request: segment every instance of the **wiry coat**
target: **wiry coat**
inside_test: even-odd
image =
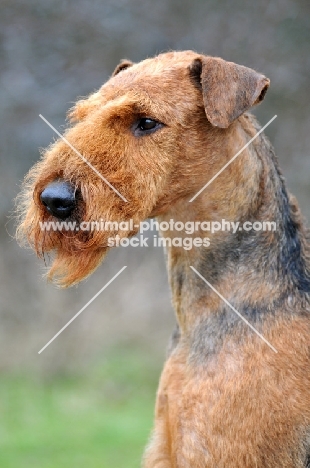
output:
[[[217,58],[207,57],[189,51],[166,53],[136,64],[126,61],[120,64],[109,81],[87,99],[78,102],[69,114],[73,123],[64,136],[129,202],[124,202],[60,139],[45,151],[41,160],[29,173],[19,203],[23,215],[18,236],[26,237],[39,255],[53,250],[55,258],[49,276],[66,286],[77,282],[92,272],[107,252],[107,232],[41,232],[38,221],[53,219],[39,200],[42,190],[52,181],[60,179],[70,182],[76,189],[78,204],[72,218],[81,221],[104,218],[113,221],[134,219],[135,223],[156,215],[160,220],[189,221],[276,221],[277,229],[272,232],[216,232],[210,236],[210,248],[199,247],[186,251],[181,247],[168,247],[167,262],[174,306],[178,324],[161,378],[157,398],[154,431],[144,457],[144,468],[305,468],[310,466],[310,308],[309,301],[310,283],[308,238],[295,200],[289,196],[270,143],[262,134],[190,204],[189,200],[259,131],[259,126],[247,110],[262,100],[269,85],[268,79],[252,70]],[[266,345],[193,271],[191,265],[270,342],[277,352]],[[144,116],[161,123],[158,130],[145,135],[137,133],[137,123]],[[185,233],[166,231],[162,236],[171,237]],[[122,232],[120,236],[132,236],[135,232]],[[193,235],[206,236],[202,231]]]

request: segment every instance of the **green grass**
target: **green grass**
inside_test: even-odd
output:
[[[102,364],[89,369],[81,375],[71,376],[58,376],[48,380],[43,380],[33,376],[1,374],[0,379],[0,468],[112,468],[128,468],[139,467],[142,454],[152,426],[154,401],[159,371],[150,365],[147,358],[128,351],[106,358]]]

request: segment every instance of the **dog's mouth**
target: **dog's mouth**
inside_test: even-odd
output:
[[[47,277],[60,286],[69,286],[77,283],[92,273],[102,261],[107,251],[105,235],[101,231],[82,230],[80,226],[86,220],[93,218],[93,212],[86,213],[87,197],[92,196],[92,191],[78,182],[58,177],[44,183],[44,182],[32,187],[32,202],[28,204],[18,229],[18,237],[22,242],[25,238],[30,245],[35,250],[39,257],[44,258],[48,264],[48,272]]]
[[[26,202],[21,203],[19,207],[20,222],[17,231],[17,237],[21,243],[26,243],[34,249],[39,257],[46,259],[49,267],[48,278],[63,286],[69,286],[77,283],[92,273],[102,261],[110,248],[119,244],[111,244],[111,239],[130,237],[137,233],[136,225],[140,220],[145,218],[145,204],[139,211],[134,203],[125,205],[122,199],[116,195],[111,196],[110,189],[90,176],[86,178],[84,173],[73,177],[69,170],[65,174],[55,170],[53,174],[40,171],[40,166],[36,166],[29,175],[23,189],[23,198]],[[128,222],[128,227],[119,228],[121,222]],[[127,220],[133,220],[132,224]]]

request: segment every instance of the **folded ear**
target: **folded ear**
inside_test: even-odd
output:
[[[201,88],[206,115],[211,124],[222,128],[226,128],[237,118],[252,106],[262,101],[269,86],[270,80],[264,76],[249,68],[215,57],[201,56],[193,61],[190,67],[190,74],[199,84]]]
[[[114,71],[112,75],[112,77],[116,75],[122,71],[133,65],[133,62],[129,61],[131,60],[123,59],[117,66]]]

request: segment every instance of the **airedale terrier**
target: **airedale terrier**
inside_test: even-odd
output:
[[[18,234],[27,238],[38,254],[53,252],[54,258],[49,276],[64,286],[76,283],[91,273],[106,255],[109,232],[41,232],[39,223],[45,220],[70,219],[80,222],[102,219],[115,222],[133,219],[135,224],[156,216],[160,221],[199,222],[225,219],[232,222],[276,221],[276,231],[230,230],[209,233],[210,247],[202,245],[186,250],[180,246],[167,247],[168,271],[178,326],[173,336],[158,390],[154,431],[144,456],[144,468],[310,468],[310,267],[308,239],[296,201],[288,194],[272,147],[262,133],[190,204],[192,197],[260,130],[256,120],[247,111],[262,100],[269,85],[267,78],[251,69],[220,59],[187,51],[165,53],[137,64],[125,61],[118,66],[113,75],[99,90],[86,99],[78,101],[69,114],[72,124],[65,134],[66,139],[91,163],[91,168],[61,139],[52,144],[28,174],[19,204],[24,213]],[[271,349],[190,267],[194,267],[276,350]],[[132,236],[137,232],[129,229],[118,233],[121,237]],[[161,234],[172,239],[177,233],[169,229]],[[99,177],[98,172],[116,189],[117,193]],[[202,239],[206,233],[201,229],[197,232]]]

